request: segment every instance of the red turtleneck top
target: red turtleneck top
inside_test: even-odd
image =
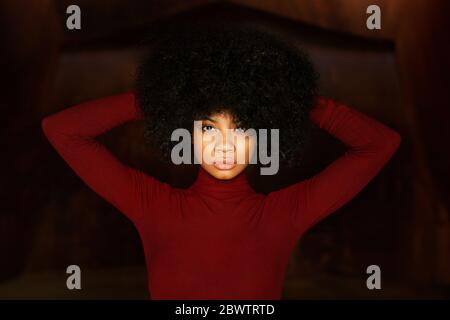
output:
[[[256,193],[249,184],[244,173],[228,181],[216,179],[200,168],[197,179],[189,189],[175,188],[121,162],[94,138],[125,122],[143,118],[136,106],[134,93],[130,92],[83,103],[43,118],[42,125],[44,133],[57,152],[90,188],[132,220],[140,235],[144,248],[148,273],[148,285],[151,299],[280,299],[287,265],[294,246],[301,235],[320,220],[340,207],[354,197],[382,168],[399,146],[400,136],[394,131],[380,123],[342,104],[329,99],[319,98],[310,115],[312,121],[348,146],[347,151],[317,175],[283,189],[265,195]]]

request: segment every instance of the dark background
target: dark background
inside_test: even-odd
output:
[[[283,295],[285,299],[316,298],[450,298],[450,233],[449,214],[450,152],[448,146],[450,138],[450,50],[448,38],[450,8],[447,1],[328,0],[308,1],[243,0],[239,1],[148,1],[52,0],[32,1],[3,0],[0,4],[1,122],[2,164],[0,230],[0,298],[119,298],[147,298],[146,275],[142,248],[138,235],[131,222],[82,183],[46,141],[40,129],[40,120],[47,115],[83,101],[126,91],[132,87],[135,68],[147,48],[142,42],[148,31],[161,24],[190,20],[240,21],[281,33],[306,48],[321,74],[321,94],[344,102],[396,129],[403,137],[401,148],[384,169],[355,199],[306,233],[293,253],[288,270]],[[110,132],[101,138],[120,159],[176,186],[188,186],[196,176],[191,167],[176,167],[159,161],[156,151],[144,144],[142,123],[131,123]],[[315,130],[301,169],[290,171],[282,169],[276,177],[253,177],[252,183],[259,192],[268,192],[289,185],[319,171],[343,151],[342,145],[322,132]],[[75,263],[82,268],[82,291],[67,291],[65,268]],[[367,290],[366,285],[366,267],[372,264],[380,265],[382,273],[382,290]],[[382,12],[382,30],[366,29],[366,8],[372,4],[380,5]],[[81,6],[81,30],[66,30],[66,7],[72,4]]]

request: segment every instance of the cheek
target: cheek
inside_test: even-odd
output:
[[[214,156],[215,144],[214,135],[206,134],[198,134],[192,139],[194,144],[194,152],[196,159],[203,162],[204,161],[212,161],[212,160]]]
[[[246,158],[246,162],[253,157],[255,152],[254,147],[256,143],[256,142],[255,138],[251,137],[247,137],[244,141],[244,139],[239,139],[236,144],[236,151],[239,153],[244,154]]]
[[[202,144],[207,145],[213,144],[215,141],[215,136],[211,134],[203,134],[202,137],[201,142],[202,140]]]
[[[215,149],[215,145],[216,143],[213,135],[204,134],[203,136],[200,140],[202,152],[204,154],[210,154],[212,157],[212,153]]]
[[[237,141],[235,145],[235,147],[238,153],[239,152],[246,152],[247,154],[248,150],[248,143],[246,142],[242,139],[242,140]]]

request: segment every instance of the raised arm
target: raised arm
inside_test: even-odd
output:
[[[125,165],[100,143],[95,138],[111,129],[129,121],[141,119],[142,115],[136,106],[135,97],[131,91],[123,94],[102,98],[77,105],[48,116],[42,120],[42,128],[46,136],[55,149],[82,180],[99,195],[129,217],[133,222],[137,222],[141,217],[150,200],[149,196],[157,192],[159,188],[167,188],[168,186],[138,170],[132,168]]]
[[[311,120],[322,129],[341,141],[347,146],[346,152],[339,158],[333,162],[321,172],[311,178],[275,192],[268,195],[268,203],[276,206],[284,204],[288,207],[289,219],[297,234],[301,234],[328,215],[336,210],[353,198],[380,170],[388,161],[395,152],[399,146],[401,139],[398,133],[377,121],[340,103],[334,101],[330,99],[318,98],[317,102],[310,115]]]

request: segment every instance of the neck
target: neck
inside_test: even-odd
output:
[[[249,184],[245,170],[235,177],[231,179],[225,180],[218,179],[214,177],[201,167],[200,167],[197,178],[191,188],[203,196],[204,196],[221,200],[237,200],[255,193],[253,189]]]

